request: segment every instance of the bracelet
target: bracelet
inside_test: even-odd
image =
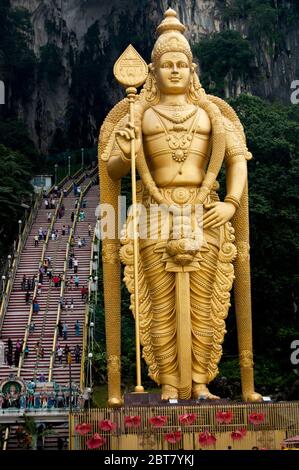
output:
[[[230,203],[234,205],[237,210],[240,206],[240,202],[237,198],[232,195],[228,195],[224,198],[224,202]]]

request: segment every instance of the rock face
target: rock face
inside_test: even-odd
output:
[[[111,107],[122,95],[122,91],[114,81],[112,74],[112,66],[117,57],[130,42],[137,46],[145,59],[149,61],[155,27],[161,20],[164,11],[170,5],[178,12],[181,20],[187,27],[187,35],[191,43],[196,43],[202,38],[227,29],[239,31],[243,37],[247,36],[250,23],[246,18],[226,18],[223,13],[223,4],[229,4],[233,0],[175,0],[170,2],[165,0],[74,0],[10,0],[11,8],[26,8],[30,13],[34,32],[32,47],[39,61],[43,51],[55,52],[57,74],[43,74],[42,79],[37,80],[29,103],[18,107],[19,116],[25,119],[33,139],[41,152],[55,151],[63,148],[65,144],[75,147],[94,145],[97,138],[98,128],[104,116]],[[292,80],[299,79],[299,35],[298,20],[289,25],[279,24],[277,29],[282,37],[279,47],[265,36],[261,35],[252,43],[255,59],[255,67],[261,77],[257,80],[254,76],[250,83],[246,85],[246,90],[271,100],[278,99],[286,103],[290,103],[290,88]],[[226,94],[229,95],[240,92],[242,84],[236,87],[228,84]],[[273,3],[283,4],[292,11],[294,1],[277,0]],[[48,55],[44,55],[44,62],[47,66]]]

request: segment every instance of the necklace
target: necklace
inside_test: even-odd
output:
[[[178,127],[183,127],[174,125],[172,130],[169,132],[166,127],[157,111],[153,109],[157,116],[163,128],[166,135],[166,140],[169,147],[171,151],[172,159],[177,162],[180,163],[184,162],[187,159],[189,150],[193,139],[198,119],[198,110],[199,109],[195,108],[195,112],[192,110],[193,116],[196,112],[197,114],[190,125],[189,129],[179,129],[182,131],[188,131],[182,134],[178,131]]]
[[[155,108],[155,112],[169,121],[176,124],[180,124],[183,123],[189,119],[196,114],[197,110],[196,106],[188,113],[186,115],[182,116],[182,107],[174,107],[168,106],[170,107],[166,107],[171,111],[171,115],[163,113],[162,111]]]

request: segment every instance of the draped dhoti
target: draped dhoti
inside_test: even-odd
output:
[[[165,236],[163,221],[150,219],[150,205],[152,201],[148,195],[143,193],[142,200],[145,207],[145,219],[139,218],[140,235],[139,247],[140,330],[144,357],[150,367],[150,376],[163,385],[170,385],[178,389],[180,398],[190,398],[193,384],[207,384],[215,377],[222,350],[221,346],[225,332],[225,319],[229,306],[229,292],[233,279],[233,268],[231,261],[234,256],[233,235],[230,223],[218,229],[210,229],[202,231],[200,248],[192,249],[184,248],[177,254],[169,241],[173,236],[175,216],[170,215],[170,234]],[[196,204],[197,188],[182,189],[184,206],[191,201],[192,207]],[[191,237],[198,227],[198,220],[191,210],[189,221],[187,217],[180,218],[190,229],[187,236]],[[128,261],[128,256],[122,256],[128,268],[125,272],[125,280],[131,293],[134,294],[132,282],[132,260]],[[164,196],[168,196],[171,204],[173,195],[179,193],[178,188],[167,188],[164,192]],[[128,237],[123,248],[128,247]],[[185,256],[190,257],[190,262],[185,260]],[[181,239],[187,238],[185,233]],[[130,302],[133,310],[134,302]]]

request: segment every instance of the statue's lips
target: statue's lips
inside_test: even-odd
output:
[[[170,81],[176,83],[180,81],[182,79],[178,77],[174,77],[176,78],[170,78]]]

